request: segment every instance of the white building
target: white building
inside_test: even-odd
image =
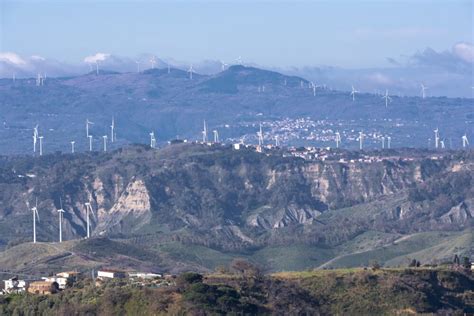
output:
[[[4,289],[5,293],[21,293],[26,291],[26,286],[27,284],[25,280],[20,280],[16,277],[6,280],[4,280]]]
[[[41,279],[47,282],[55,282],[58,284],[58,288],[61,290],[63,290],[66,288],[67,284],[67,278],[63,277],[54,276],[52,277],[44,277]]]
[[[162,278],[162,274],[151,273],[141,272],[132,272],[128,273],[129,277],[134,278],[145,279],[149,279]]]
[[[124,278],[126,277],[126,273],[124,271],[116,270],[110,270],[106,269],[108,270],[99,270],[97,276],[102,279],[115,278]]]

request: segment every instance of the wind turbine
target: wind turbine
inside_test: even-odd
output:
[[[39,155],[42,156],[43,150],[42,144],[43,136],[40,136],[38,137],[39,141]]]
[[[277,134],[275,137],[275,146],[278,147],[280,146],[279,137]]]
[[[60,209],[57,210],[59,217],[59,241],[61,244],[62,240],[62,227],[63,215],[65,212],[62,207],[62,201],[60,197]]]
[[[258,134],[257,132],[258,138],[259,146],[263,146],[264,141],[263,136],[262,124],[260,122],[260,128]]]
[[[38,130],[38,126],[37,124],[34,128],[33,137],[33,143],[34,153],[36,152],[36,148],[37,140],[39,136]]]
[[[340,148],[339,147],[341,141],[341,137],[339,132],[337,131],[335,134],[336,140],[335,138],[336,142],[336,148]]]
[[[86,120],[86,136],[89,137],[89,125],[92,125],[95,124],[87,119]]]
[[[386,148],[385,147],[385,138],[383,135],[381,139],[382,141],[382,149]]]
[[[446,148],[445,147],[445,143],[444,140],[440,140],[440,144],[442,149]]]
[[[87,236],[86,238],[90,238],[90,229],[91,225],[90,224],[90,214],[91,212],[93,216],[94,214],[90,201],[85,203],[86,212]]]
[[[315,82],[311,82],[311,84],[313,92],[313,96],[316,96],[316,88],[317,86],[313,83]]]
[[[391,99],[388,93],[388,90],[386,90],[386,92],[384,96],[382,96],[382,99],[385,99],[385,104],[386,108],[388,107],[388,103],[392,101],[392,97]]]
[[[422,99],[425,99],[426,98],[426,94],[425,91],[429,88],[426,86],[422,83],[421,82],[421,87]]]
[[[223,61],[219,61],[221,62],[221,69],[223,72],[226,68],[227,65],[228,67],[228,64]]]
[[[363,142],[364,136],[363,132],[359,132],[359,149],[362,150],[363,148]]]
[[[188,71],[189,74],[190,76],[191,81],[193,78],[193,74],[194,70],[192,65],[190,65],[190,69],[189,67]]]
[[[243,65],[242,59],[240,55],[236,60],[236,63],[239,65]]]
[[[353,102],[355,101],[355,97],[356,93],[358,93],[360,92],[353,87],[355,86],[352,86],[352,90],[350,94],[352,97]]]
[[[33,215],[33,243],[36,243],[36,220],[37,218],[39,223],[39,215],[37,205],[38,207],[37,199],[36,197],[35,205],[30,209],[32,211]],[[29,202],[27,200],[27,207],[30,208]]]
[[[71,142],[71,153],[74,153],[75,151],[75,141],[71,141],[70,144]]]
[[[217,130],[213,130],[214,138],[214,143],[219,143],[219,135]]]
[[[92,151],[92,137],[94,136],[90,135],[88,136],[89,140],[89,151]]]
[[[390,149],[391,147],[391,137],[389,136],[387,136],[387,148]]]
[[[107,135],[103,135],[103,151],[106,152],[107,150],[107,140],[108,136]]]
[[[463,148],[467,148],[465,147],[469,146],[469,142],[466,134],[465,133],[462,137],[462,144]]]
[[[155,148],[156,144],[156,141],[154,131],[153,131],[149,133],[150,137],[150,146],[151,148]]]
[[[137,73],[140,73],[140,61],[136,60],[138,61],[135,61],[137,65]]]
[[[209,142],[208,141],[207,126],[207,124],[205,120],[204,119],[203,128],[202,134],[203,138],[202,142],[205,143]]]
[[[150,62],[151,64],[153,70],[156,62],[155,56],[152,56],[151,60],[150,58]]]
[[[114,117],[112,117],[112,122],[110,127],[111,129],[111,142],[113,143],[115,140],[115,124]]]
[[[435,137],[435,148],[437,149],[439,146],[439,130],[437,127],[434,131]]]

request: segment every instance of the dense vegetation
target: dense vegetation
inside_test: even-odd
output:
[[[286,315],[322,314],[381,315],[428,313],[459,315],[474,312],[474,278],[469,274],[459,271],[422,269],[378,270],[335,270],[293,273],[282,273],[270,276],[264,276],[255,271],[252,266],[236,263],[233,268],[232,273],[208,275],[204,276],[194,273],[185,273],[179,276],[173,286],[158,288],[141,288],[132,286],[125,281],[110,281],[101,286],[95,286],[88,280],[82,281],[74,287],[55,295],[46,296],[30,295],[15,295],[0,297],[0,315],[6,315],[145,315],[168,314],[212,315],[217,314],[263,314]]]

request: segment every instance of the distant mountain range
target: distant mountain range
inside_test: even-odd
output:
[[[70,150],[70,142],[75,141],[78,152],[89,148],[84,122],[88,119],[94,123],[91,127],[95,151],[101,149],[102,136],[110,134],[111,121],[114,116],[118,143],[110,144],[111,149],[129,143],[149,143],[149,134],[153,129],[160,144],[174,138],[201,139],[204,119],[208,123],[209,131],[218,130],[221,139],[229,142],[254,141],[259,122],[264,124],[265,142],[274,142],[274,136],[280,133],[284,145],[303,145],[334,146],[334,134],[337,129],[344,135],[343,146],[356,149],[358,145],[356,140],[359,130],[366,134],[366,147],[380,147],[380,137],[391,135],[393,147],[410,146],[434,146],[433,130],[438,127],[440,131],[440,136],[448,148],[460,148],[462,134],[473,139],[474,99],[435,97],[400,97],[389,93],[391,100],[386,108],[381,94],[357,93],[354,102],[348,92],[330,89],[326,86],[315,86],[314,91],[311,82],[302,78],[257,68],[236,65],[214,75],[193,74],[193,78],[185,71],[173,68],[149,69],[139,73],[120,73],[100,70],[98,76],[94,70],[85,75],[56,78],[45,77],[44,85],[36,86],[36,78],[11,80],[7,79],[0,80],[0,116],[3,126],[0,130],[0,148],[3,153],[32,153],[33,126],[39,125],[45,153],[59,150],[65,152]],[[301,120],[306,122],[304,127]]]
[[[364,93],[382,93],[388,88],[393,94],[411,96],[421,96],[421,83],[430,88],[426,92],[428,96],[473,97],[474,47],[469,43],[460,42],[454,45],[450,50],[442,51],[435,51],[429,47],[410,56],[392,57],[386,58],[386,65],[379,67],[349,69],[327,65],[296,67],[263,66],[244,60],[245,65],[280,72],[287,75],[295,75],[336,90],[350,90],[352,85]],[[64,62],[39,56],[23,56],[10,52],[0,52],[0,78],[29,78],[36,77],[38,73],[52,77],[77,76],[96,70],[96,61],[98,67],[103,70],[124,73],[142,71],[153,68],[163,69],[168,67],[186,70],[190,67],[190,63],[176,60],[172,58],[158,58],[150,54],[142,54],[133,58],[104,53],[98,53],[85,57],[83,61],[79,63]],[[213,75],[221,72],[225,68],[239,63],[235,61],[206,60],[192,64],[198,74]]]

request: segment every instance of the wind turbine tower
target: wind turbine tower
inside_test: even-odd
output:
[[[140,61],[136,60],[138,61],[135,61],[137,65],[137,73],[140,73]]]
[[[363,148],[363,144],[364,136],[363,132],[359,132],[359,149],[362,150]]]
[[[154,132],[153,131],[149,133],[150,137],[150,146],[151,148],[155,148],[156,146],[156,140]]]
[[[391,147],[391,137],[389,136],[387,136],[387,148],[390,149]]]
[[[466,134],[465,133],[462,137],[462,144],[463,148],[465,148],[469,146],[469,142]]]
[[[355,101],[355,97],[356,93],[358,93],[360,92],[353,87],[355,86],[352,86],[352,90],[350,95],[352,96],[352,100],[353,102]]]
[[[262,124],[260,122],[260,128],[258,133],[256,134],[258,134],[258,138],[259,146],[263,146],[264,141],[263,136]]]
[[[39,135],[38,130],[38,126],[37,124],[34,128],[33,137],[33,145],[34,153],[36,153],[36,146]]]
[[[153,70],[156,62],[156,60],[155,56],[152,56],[151,60],[150,58],[150,62],[151,64]]]
[[[59,241],[61,244],[62,240],[62,227],[63,215],[65,211],[63,210],[62,205],[62,201],[60,198],[60,209],[57,210],[59,215]]]
[[[381,139],[382,141],[382,149],[385,149],[385,138],[383,135]]]
[[[42,156],[43,150],[42,142],[43,138],[43,136],[40,136],[38,137],[39,141],[39,155]]]
[[[103,151],[106,152],[107,150],[107,140],[108,136],[107,135],[103,135]]]
[[[114,141],[115,143],[115,121],[113,116],[112,119],[112,120],[110,128],[111,128],[111,134],[110,136],[112,144]]]
[[[386,109],[388,107],[388,103],[392,101],[392,98],[389,96],[388,91],[387,89],[386,92],[384,96],[382,96],[382,99],[386,100],[385,101],[385,105]]]
[[[94,136],[90,135],[88,136],[89,140],[89,151],[92,151],[92,137]]]
[[[422,83],[421,85],[421,89],[422,99],[425,99],[426,97],[426,90],[429,88]]]
[[[86,217],[87,233],[87,237],[85,238],[90,238],[91,225],[90,222],[90,214],[94,215],[94,213],[90,202],[86,202],[85,204],[86,212]]]
[[[204,119],[203,128],[202,134],[203,138],[202,141],[203,143],[207,143],[208,142],[208,138],[207,125],[206,121]]]
[[[439,145],[439,130],[437,127],[434,131],[435,137],[435,148],[438,149]]]
[[[213,130],[214,138],[214,143],[219,143],[219,135],[217,130]]]
[[[71,153],[74,153],[75,151],[75,141],[71,141],[70,144],[71,142]]]
[[[37,219],[39,223],[39,215],[37,206],[38,206],[37,200],[36,198],[35,204],[31,209],[33,216],[33,243],[36,243],[36,219]],[[27,200],[27,206],[29,209],[29,203]]]
[[[190,68],[188,70],[190,80],[194,79],[193,78],[193,74],[194,70],[192,65],[190,65]]]
[[[336,148],[340,148],[339,147],[341,141],[341,137],[339,132],[338,131],[335,133],[336,141]]]

